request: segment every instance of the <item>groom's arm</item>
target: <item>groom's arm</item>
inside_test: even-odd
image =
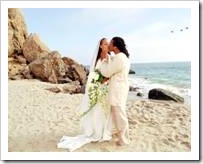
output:
[[[113,61],[112,59],[110,62],[103,62],[99,69],[102,75],[109,78],[115,74],[121,71],[122,71],[122,70],[124,66],[124,65],[123,61],[122,56],[116,56]]]

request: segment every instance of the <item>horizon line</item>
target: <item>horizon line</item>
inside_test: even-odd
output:
[[[166,61],[160,62],[162,61],[159,61],[155,62],[133,62],[129,64],[148,64],[155,63],[153,64],[158,63],[183,63],[186,62],[184,63],[189,62],[191,63],[191,61]],[[85,64],[81,64],[85,66],[91,66],[86,64]]]

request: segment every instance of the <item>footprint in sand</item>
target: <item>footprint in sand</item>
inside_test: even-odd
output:
[[[173,142],[175,141],[171,138],[168,138],[167,137],[168,141]]]
[[[182,142],[180,143],[184,145],[188,148],[191,149],[191,144],[188,142]]]
[[[185,138],[189,138],[189,136],[185,134],[181,135]]]
[[[136,124],[138,123],[134,120],[129,119],[129,124],[137,125]]]
[[[167,145],[169,145],[169,141],[167,139],[163,139],[163,143]]]
[[[152,143],[152,146],[151,144],[153,152],[156,152],[157,151],[157,147],[155,143]]]
[[[180,121],[183,121],[183,118],[179,118]]]

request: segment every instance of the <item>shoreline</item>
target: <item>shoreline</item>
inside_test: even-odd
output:
[[[148,92],[152,89],[156,88],[160,88],[166,90],[167,90],[184,98],[186,103],[187,104],[191,104],[191,62],[169,62],[165,63],[161,62],[159,63],[142,63],[138,64],[132,63],[131,65],[131,69],[133,70],[137,70],[135,74],[129,75],[129,78],[130,86],[135,87],[140,89],[138,90],[146,96],[144,97],[148,97]]]
[[[81,100],[83,94],[52,93],[45,88],[54,87],[60,87],[66,84],[53,84],[37,81],[39,80],[24,80],[8,81],[8,129],[8,152],[65,152],[68,150],[62,149],[57,149],[56,145],[64,134],[65,135],[74,136],[80,134],[79,119],[75,111]],[[129,96],[127,103],[127,112],[129,123],[131,144],[123,147],[117,147],[112,139],[110,142],[92,143],[88,144],[76,150],[76,152],[156,152],[187,152],[191,151],[191,119],[190,106],[173,102],[162,101],[158,100],[138,99],[134,99]]]
[[[161,100],[149,99],[148,97],[144,96],[143,97],[141,96],[137,96],[137,94],[138,92],[133,91],[129,91],[128,96],[128,100],[143,100],[148,101],[146,100],[153,101],[160,101],[160,102],[164,101],[169,102],[165,100]],[[184,97],[184,103],[183,104],[187,106],[189,106],[190,109],[191,104],[191,100],[189,99],[185,99]],[[145,93],[145,95],[147,94],[149,93]],[[171,102],[173,102],[172,100]]]

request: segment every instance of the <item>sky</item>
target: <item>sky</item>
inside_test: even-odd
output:
[[[61,55],[70,57],[82,64],[87,65],[91,64],[91,59],[99,40],[104,37],[110,39],[115,36],[120,36],[125,40],[130,56],[131,63],[161,62],[182,61],[191,61],[192,52],[191,51],[191,8],[63,8],[24,8],[22,9],[29,33],[37,33],[45,44],[52,50],[57,50]]]

